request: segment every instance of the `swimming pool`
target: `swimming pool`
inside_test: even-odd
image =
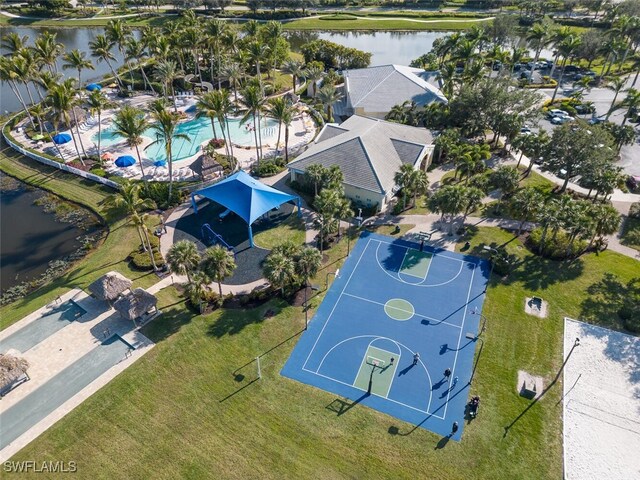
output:
[[[33,321],[24,327],[10,335],[1,342],[0,347],[0,353],[5,353],[12,348],[22,353],[26,352],[44,340],[58,331],[84,315],[86,311],[72,300],[53,306],[42,313],[40,318]]]
[[[173,140],[172,151],[174,161],[190,157],[198,151],[202,143],[214,137],[210,119],[206,118],[196,118],[177,124],[176,133],[189,135],[189,140],[177,138]],[[255,144],[253,131],[246,128],[246,123],[241,123],[240,118],[229,118],[229,127],[232,143],[237,145],[250,146]],[[272,119],[261,119],[261,131],[263,144],[269,143],[274,144],[278,128],[278,122]],[[114,134],[113,126],[102,130],[101,136],[101,147],[104,148],[125,142],[123,138]],[[143,155],[152,160],[166,160],[165,146],[164,142],[159,142],[146,148]],[[156,140],[156,132],[150,127],[144,132],[143,136]],[[216,120],[216,131],[218,138],[222,138],[220,127]],[[99,134],[95,134],[91,141],[97,143]],[[248,123],[252,125],[250,119]]]

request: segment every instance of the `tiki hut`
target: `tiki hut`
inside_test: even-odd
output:
[[[157,311],[157,298],[152,294],[141,288],[137,288],[118,299],[113,305],[114,309],[119,312],[122,317],[134,321],[144,316],[149,313]]]
[[[17,386],[30,378],[27,376],[28,362],[24,359],[8,353],[6,354],[0,354],[0,396],[3,396]]]
[[[91,284],[88,287],[89,292],[97,299],[110,302],[117,299],[122,293],[131,288],[132,282],[128,279],[119,273],[113,271],[107,273]]]
[[[201,154],[190,166],[190,168],[201,177],[202,181],[207,181],[223,176],[223,168],[216,160],[213,156],[206,154]]]

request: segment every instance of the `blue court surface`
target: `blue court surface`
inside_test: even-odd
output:
[[[467,333],[477,336],[485,289],[489,274],[489,264],[484,260],[426,246],[422,252],[415,243],[365,232],[357,242],[306,331],[302,336],[282,370],[282,375],[339,395],[444,436],[450,434],[453,422],[458,421],[459,431],[451,438],[459,440],[463,432],[465,407],[469,396],[469,381],[472,374],[476,340],[467,338]],[[416,351],[420,357],[415,367],[413,361]],[[448,379],[443,375],[447,368],[452,372]]]

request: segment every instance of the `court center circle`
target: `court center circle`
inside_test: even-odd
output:
[[[385,303],[384,308],[385,312],[391,319],[399,321],[406,321],[412,318],[415,314],[415,310],[412,304],[406,300],[399,298],[394,298],[389,300]]]

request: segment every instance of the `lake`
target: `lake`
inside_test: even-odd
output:
[[[58,221],[54,213],[46,213],[44,207],[33,203],[46,195],[45,191],[30,188],[14,179],[0,172],[0,287],[2,291],[26,281],[34,280],[47,270],[50,261],[60,259],[73,253],[81,247],[78,237],[88,233],[71,223]]]

